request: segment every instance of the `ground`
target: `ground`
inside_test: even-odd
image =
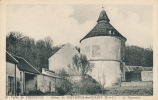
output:
[[[151,82],[122,82],[121,87],[110,88],[106,88],[106,90],[104,94],[102,95],[113,96],[152,96],[153,94],[153,83]]]
[[[152,96],[153,94],[153,82],[145,82],[139,81],[141,82],[123,82],[121,83],[121,87],[105,88],[104,94],[93,94],[93,96]],[[44,93],[40,91],[36,90],[38,91],[29,91],[31,92],[23,95],[28,96],[36,96],[34,95],[38,96],[36,95],[47,96],[60,96],[60,94],[53,92],[55,93]],[[90,96],[90,94],[85,94],[87,95],[81,94],[75,94],[72,96]],[[64,96],[71,96],[67,94],[67,95]]]

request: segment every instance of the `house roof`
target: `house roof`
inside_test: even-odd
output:
[[[19,70],[28,72],[36,74],[37,74],[41,73],[29,63],[23,58],[22,57],[14,56],[14,58],[16,58],[19,62],[17,65],[17,66],[19,69]]]
[[[50,77],[61,78],[59,75],[55,74],[55,72],[45,68],[42,68],[42,75],[45,75]]]
[[[52,54],[48,60],[53,57],[57,54],[59,54],[64,50],[62,49],[69,48],[74,48],[72,49],[76,50],[77,53],[80,53],[75,49],[77,48],[73,47],[70,43],[66,43],[68,44],[65,44],[57,51],[53,54]],[[64,52],[66,52],[65,50]]]
[[[153,67],[148,67],[136,66],[126,66],[125,68],[125,72],[133,72],[131,71],[135,72],[146,71],[152,71],[153,69]]]
[[[17,64],[18,62],[11,54],[6,51],[6,61],[11,62]]]
[[[153,67],[142,67],[143,69],[143,71],[153,71]]]
[[[43,70],[51,73],[56,73],[54,71],[44,68],[42,68],[42,72]]]
[[[104,9],[103,11],[101,11],[100,15],[97,21],[97,23],[93,29],[83,38],[80,40],[80,42],[85,39],[87,38],[99,36],[115,36],[120,37],[126,40],[126,38],[119,33],[109,22],[110,20],[107,15]]]
[[[125,72],[139,72],[143,70],[142,66],[125,66]]]

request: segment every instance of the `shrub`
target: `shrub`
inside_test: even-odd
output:
[[[74,79],[63,69],[61,70],[60,70],[58,74],[62,79],[56,80],[56,85],[55,87],[57,94],[62,95],[66,95],[66,94],[70,95],[79,94],[92,94],[90,95],[100,93],[102,90],[101,85],[95,80],[90,76],[86,75],[84,75],[82,76],[81,74],[81,79],[79,81]]]
[[[45,91],[44,96],[61,96],[56,92],[46,92]]]
[[[20,95],[23,96],[40,96],[45,94],[41,91],[39,90],[31,90],[26,92],[25,92]]]
[[[61,95],[71,94],[72,88],[72,83],[68,82],[70,81],[64,80],[60,80],[58,83],[58,85],[57,83],[55,88],[58,94]]]
[[[75,83],[73,88],[74,90],[77,94],[89,94],[93,95],[94,94],[101,93],[101,91],[102,89],[100,84],[95,80],[91,77],[90,76],[86,76],[85,78],[81,80],[76,84]]]
[[[61,78],[62,79],[56,80],[56,82],[55,89],[58,95],[63,95],[70,94],[70,93],[72,90],[72,83],[67,80],[67,77],[69,77],[69,74],[64,70],[66,69],[62,69],[60,70],[59,70],[58,74]]]

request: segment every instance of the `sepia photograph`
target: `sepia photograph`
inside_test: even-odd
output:
[[[5,75],[2,76],[5,77],[5,92],[6,96],[87,96],[91,95],[96,96],[154,96],[154,66],[154,54],[153,56],[154,49],[154,33],[153,18],[154,8],[152,4],[108,4],[104,3],[88,4],[72,4],[44,4],[39,3],[33,4],[6,4],[6,26],[4,35],[5,43]]]

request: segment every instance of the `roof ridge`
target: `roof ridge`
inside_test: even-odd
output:
[[[23,60],[27,62],[30,66],[38,72],[41,73],[39,71],[28,62],[23,58]]]
[[[78,52],[76,53],[80,53],[78,51],[72,44],[68,43],[67,44],[63,44],[65,45],[63,46],[56,52],[48,58],[48,60],[53,56],[56,54],[58,54],[58,53],[62,51],[60,50],[64,50],[62,49],[66,47],[64,46],[69,46],[76,50]]]
[[[33,66],[26,60],[22,57],[16,56],[14,56],[22,59],[34,69],[38,72],[41,73]]]
[[[19,61],[13,57],[13,55],[8,52],[7,51],[5,52],[9,54],[8,55],[14,59],[18,64],[19,62]]]

